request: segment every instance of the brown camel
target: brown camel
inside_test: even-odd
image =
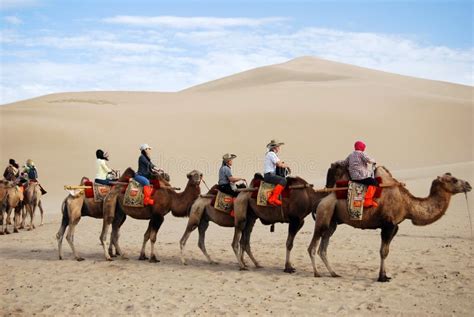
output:
[[[154,252],[154,246],[158,231],[164,221],[164,217],[170,210],[175,217],[185,217],[189,215],[189,211],[193,203],[198,197],[200,193],[200,184],[203,176],[201,172],[194,170],[187,174],[188,181],[185,190],[178,194],[171,186],[162,186],[154,192],[152,197],[154,204],[150,206],[138,207],[127,207],[123,205],[123,200],[124,194],[120,188],[114,188],[109,194],[104,201],[104,209],[103,228],[100,236],[100,240],[104,250],[105,258],[110,261],[112,260],[106,248],[106,237],[109,226],[113,221],[118,221],[127,215],[133,218],[150,220],[147,230],[144,235],[144,239],[140,255],[139,260],[147,260],[145,253],[146,241],[151,240],[150,262],[159,262]]]
[[[210,264],[217,264],[217,262],[213,261],[207,252],[205,245],[205,234],[210,222],[211,221],[222,227],[234,227],[234,217],[227,213],[215,209],[211,204],[213,198],[199,197],[192,205],[187,226],[185,231],[180,241],[181,259],[183,265],[187,265],[184,255],[184,247],[191,233],[198,227],[199,234],[198,247],[199,247]],[[247,251],[249,256],[257,268],[261,267],[254,257],[249,248]],[[215,190],[217,189],[217,184],[210,189],[207,195],[215,194]]]
[[[41,199],[42,195],[41,190],[39,183],[35,182],[30,182],[25,192],[24,207],[29,215],[30,219],[29,231],[35,228],[34,223],[33,225],[34,215],[37,207],[39,207],[41,214],[41,221],[40,226],[44,225],[44,211],[42,205]],[[24,215],[21,227],[24,227],[24,223],[26,219]]]
[[[59,259],[63,260],[62,245],[63,238],[67,227],[69,227],[66,238],[77,261],[81,261],[85,258],[80,257],[77,252],[74,245],[74,235],[75,229],[82,216],[87,216],[99,219],[103,219],[103,202],[94,202],[94,198],[86,198],[83,191],[75,195],[68,195],[64,200],[62,206],[62,219],[60,227],[56,236],[58,243],[58,251]],[[119,233],[119,229],[125,220],[125,216],[120,222],[112,222],[111,243],[109,247],[109,253],[113,256],[123,255],[118,243]],[[133,170],[127,169],[122,176],[123,179],[132,177],[134,174]],[[80,185],[84,185],[88,178],[84,177],[81,180]],[[113,248],[113,247],[115,247],[115,254]]]
[[[2,181],[0,187],[0,206],[2,222],[2,227],[0,233],[0,235],[9,234],[7,224],[11,224],[10,217],[13,210],[14,212],[14,219],[13,224],[15,233],[18,233],[18,228],[20,224],[21,211],[22,209],[23,194],[18,187],[14,185],[10,182]]]
[[[315,210],[321,199],[327,195],[327,193],[317,192],[309,186],[306,181],[299,177],[288,177],[288,186],[300,186],[305,188],[292,189],[289,198],[283,198],[283,204],[281,207],[267,206],[258,206],[251,192],[241,192],[237,197],[234,204],[235,220],[235,231],[232,246],[238,261],[241,270],[246,270],[247,267],[243,260],[243,252],[244,250],[251,254],[250,243],[250,236],[256,220],[259,219],[265,225],[269,225],[278,222],[289,223],[288,234],[286,245],[286,259],[284,272],[291,273],[296,272],[290,261],[290,254],[293,247],[293,242],[297,233],[302,227],[304,223],[304,219],[311,211]],[[257,173],[251,184],[255,184],[256,178],[263,178]]]
[[[378,282],[386,282],[391,279],[386,274],[384,262],[389,252],[389,244],[398,231],[398,226],[404,219],[410,219],[414,225],[421,226],[430,224],[441,218],[446,212],[452,195],[459,193],[472,191],[469,182],[458,179],[447,173],[436,178],[432,183],[429,196],[425,198],[414,197],[405,187],[392,177],[391,173],[385,167],[377,167],[376,176],[382,178],[382,182],[386,184],[395,184],[395,186],[384,188],[381,197],[377,199],[378,207],[372,207],[364,209],[362,220],[349,219],[346,200],[338,200],[334,192],[323,199],[316,210],[316,218],[314,235],[308,250],[312,262],[315,278],[320,276],[315,265],[315,252],[320,238],[321,244],[318,250],[319,255],[332,276],[338,276],[331,268],[327,259],[327,249],[330,237],[335,231],[338,224],[344,223],[356,228],[365,229],[381,229],[381,246],[380,251],[381,261]],[[328,173],[339,178],[342,174],[344,179],[348,179],[345,169],[334,163]],[[333,183],[328,176],[328,187],[332,187]]]

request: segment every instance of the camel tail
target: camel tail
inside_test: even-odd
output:
[[[62,208],[62,217],[61,226],[63,227],[67,227],[69,223],[69,217],[67,205],[67,198],[63,201],[62,205],[61,210]]]

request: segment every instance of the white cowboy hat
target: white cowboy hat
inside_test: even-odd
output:
[[[142,144],[140,147],[140,151],[142,151],[148,149],[153,149],[147,144]]]

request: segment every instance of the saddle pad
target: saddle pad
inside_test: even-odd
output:
[[[362,218],[364,206],[365,196],[367,190],[367,186],[354,182],[349,182],[348,197],[347,195],[348,212],[350,219],[357,220],[361,220]]]
[[[133,180],[131,180],[128,185],[123,199],[123,205],[129,207],[144,207],[143,202],[144,195],[143,194],[143,186],[138,183],[137,181]]]
[[[110,191],[111,190],[111,186],[95,183],[93,184],[94,198],[94,202],[102,202]]]
[[[267,206],[268,204],[268,199],[270,196],[275,186],[274,184],[267,183],[262,181],[260,184],[257,197],[257,205],[260,206]]]
[[[217,195],[215,199],[214,208],[219,211],[222,211],[227,213],[231,211],[233,208],[233,198],[232,196],[227,194],[220,191],[217,191]]]
[[[340,191],[336,191],[336,195],[337,199],[347,199],[348,193],[348,191],[346,190],[338,190]],[[337,188],[344,187],[348,187],[348,185],[349,181],[346,180],[336,181],[336,186]],[[374,193],[374,198],[380,198],[382,193],[383,189],[382,187],[377,187],[375,194]],[[377,177],[376,179],[379,184],[382,184],[382,179],[381,177]]]

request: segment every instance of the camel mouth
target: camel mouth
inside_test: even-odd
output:
[[[470,184],[466,182],[464,189],[465,194],[466,193],[471,191],[472,189],[471,185]]]

